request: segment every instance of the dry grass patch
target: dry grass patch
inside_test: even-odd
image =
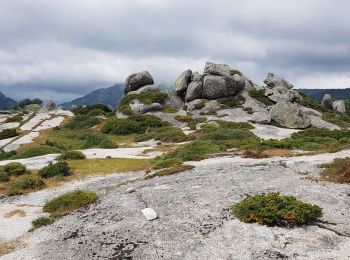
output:
[[[270,149],[272,150],[267,150],[263,151],[263,154],[269,157],[290,157],[295,155],[293,151],[292,150],[282,149]]]
[[[151,169],[151,160],[147,159],[138,159],[116,158],[109,159],[97,159],[75,160],[69,160],[67,161],[69,165],[73,170],[75,174],[84,175],[103,174],[124,172],[135,171],[147,170]]]
[[[321,179],[333,182],[348,184],[350,183],[350,158],[346,158],[342,159],[336,159],[331,163],[322,165],[321,167],[326,168],[321,174]]]
[[[14,210],[7,212],[4,214],[4,218],[10,218],[16,215],[18,215],[20,217],[25,217],[27,215],[25,211],[20,209],[15,209],[17,210]]]
[[[15,251],[16,247],[18,247],[20,244],[20,242],[16,241],[8,241],[4,242],[0,242],[0,257],[4,255],[8,254],[14,251]]]

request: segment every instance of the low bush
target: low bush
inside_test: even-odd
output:
[[[72,109],[71,111],[76,115],[87,115],[90,113],[92,113],[92,116],[101,115],[101,114],[96,114],[96,112],[92,112],[97,110],[99,111],[98,113],[101,111],[103,111],[103,115],[104,114],[112,112],[110,108],[102,104],[93,104],[95,105],[82,106],[78,106]]]
[[[21,115],[18,114],[14,116],[6,119],[6,123],[15,122],[21,122],[23,119]]]
[[[229,108],[237,108],[242,106],[245,101],[245,98],[242,96],[235,96],[233,97],[226,97],[217,99],[218,102],[223,105]]]
[[[63,151],[71,149],[71,146],[65,143],[63,143],[55,141],[46,140],[44,144],[46,146],[54,147],[60,149],[58,150],[63,150]]]
[[[20,163],[14,162],[8,164],[4,166],[3,165],[3,170],[9,174],[11,176],[18,176],[23,175],[27,173],[28,173],[28,171],[25,166]]]
[[[100,109],[95,109],[90,111],[86,114],[89,116],[102,116],[106,115],[106,112],[104,110]]]
[[[186,136],[181,129],[171,126],[166,126],[164,127],[158,128],[153,130],[148,133],[135,137],[135,141],[137,142],[146,141],[152,139],[158,140],[158,141],[175,143],[182,142],[186,141]]]
[[[145,133],[147,129],[152,128],[156,128],[168,125],[168,123],[162,121],[158,118],[154,116],[150,115],[145,115],[141,116],[130,116],[129,118],[125,119],[112,118],[108,119],[104,125],[101,130],[104,133],[122,135],[135,134],[141,134]]]
[[[249,130],[254,129],[254,125],[253,127],[251,124],[244,122],[235,122],[220,120],[218,120],[214,122],[216,122],[222,127],[220,128],[229,129],[234,129],[245,130]]]
[[[9,194],[10,196],[23,194],[32,191],[34,191],[42,189],[45,185],[44,181],[40,178],[33,176],[26,176],[22,178],[15,181],[10,185],[9,190]]]
[[[192,116],[188,115],[177,115],[174,117],[177,121],[181,122],[188,123],[193,121],[194,119]]]
[[[163,92],[143,92],[139,94],[129,94],[123,97],[120,103],[118,110],[124,114],[128,115],[132,115],[132,112],[129,105],[133,99],[138,99],[141,103],[146,104],[150,104],[155,103],[164,104],[166,99],[168,96],[168,94]]]
[[[57,176],[62,176],[60,177],[68,176],[72,174],[71,170],[67,162],[63,161],[60,161],[56,163],[51,163],[47,166],[38,171],[38,175],[43,178],[49,178]]]
[[[167,113],[176,113],[179,111],[176,109],[168,106],[166,107],[162,110],[162,112]]]
[[[321,173],[321,178],[328,181],[346,184],[350,184],[350,158],[345,158],[343,159],[336,159],[331,163],[327,164],[323,164],[322,167],[326,169]]]
[[[77,190],[78,191],[71,192],[64,195],[62,195],[48,202],[44,205],[43,210],[44,212],[48,212],[52,218],[56,218],[67,214],[73,211],[92,203],[96,201],[98,197],[97,197],[96,193]]]
[[[107,149],[113,149],[118,148],[118,145],[112,141],[106,138],[107,139],[102,140],[97,146],[98,148]]]
[[[77,116],[76,116],[69,122],[65,125],[66,128],[71,129],[87,129],[92,127],[100,123],[101,121],[100,119],[94,116],[83,115],[79,115]]]
[[[85,141],[85,145],[84,143],[83,148],[90,148],[94,147],[101,148],[109,149],[114,148],[118,148],[118,147],[115,143],[111,141],[103,134],[98,133],[94,133],[86,132],[87,133],[79,134],[77,138]]]
[[[6,152],[2,149],[0,149],[0,160],[6,160],[11,158],[15,156],[18,153],[15,151]]]
[[[54,219],[47,217],[40,217],[32,221],[32,225],[34,229],[39,228],[43,226],[45,226],[50,225],[54,223]]]
[[[6,182],[10,181],[10,174],[7,173],[9,172],[7,172],[2,168],[0,168],[0,183],[2,182]]]
[[[18,134],[16,130],[17,129],[5,129],[1,131],[0,134],[0,140],[4,139],[13,138],[11,137],[16,137]]]
[[[87,157],[80,151],[67,151],[65,152],[57,158],[59,159],[57,160],[77,160],[84,159]]]
[[[236,217],[243,222],[263,224],[271,226],[293,226],[297,225],[310,224],[322,215],[322,208],[316,205],[305,203],[292,196],[283,196],[278,193],[270,193],[266,194],[249,197],[234,205],[230,208]]]
[[[350,127],[350,116],[346,114],[339,114],[335,112],[331,111],[329,111],[324,113],[323,114],[322,119],[326,121],[339,126],[342,128],[346,128]]]
[[[183,164],[182,163],[182,161],[180,159],[176,158],[170,158],[172,159],[159,160],[155,159],[153,169],[158,169],[169,168]]]
[[[275,102],[271,100],[267,97],[265,95],[266,90],[264,89],[254,89],[249,91],[249,95],[253,98],[262,103],[266,105],[266,106],[270,106],[275,104]]]
[[[35,147],[23,149],[24,150],[18,150],[16,154],[11,157],[11,159],[19,159],[28,158],[45,155],[48,154],[53,154],[60,153],[61,151],[61,150],[55,147],[48,146],[44,145],[36,147]]]

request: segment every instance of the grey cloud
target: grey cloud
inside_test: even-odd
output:
[[[32,96],[41,94],[48,98],[55,97],[62,100],[85,93],[101,86],[107,87],[116,82],[123,82],[128,73],[145,69],[150,70],[157,80],[172,82],[181,71],[191,66],[192,69],[202,70],[205,60],[227,63],[242,70],[256,82],[261,83],[267,72],[271,71],[281,74],[293,82],[312,82],[311,77],[329,73],[333,78],[338,76],[342,78],[339,84],[350,84],[350,35],[349,31],[350,17],[347,13],[350,7],[350,2],[343,0],[297,0],[293,1],[281,0],[258,0],[236,1],[225,0],[209,1],[137,0],[131,1],[99,0],[53,1],[29,0],[12,0],[1,3],[0,14],[0,89],[12,96]],[[315,84],[319,84],[319,78],[314,79]]]

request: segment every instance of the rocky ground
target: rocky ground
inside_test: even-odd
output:
[[[75,187],[96,191],[100,198],[98,202],[86,208],[64,217],[50,226],[42,228],[23,238],[23,247],[15,252],[4,256],[0,259],[350,259],[350,222],[349,218],[350,206],[350,186],[315,180],[320,170],[317,165],[338,158],[350,156],[350,150],[336,153],[312,156],[302,156],[290,158],[246,159],[235,156],[209,159],[191,163],[196,166],[193,170],[170,176],[132,183],[121,186],[116,185],[138,175],[122,174]],[[317,204],[324,208],[323,222],[316,225],[291,229],[242,223],[229,212],[230,205],[241,200],[248,195],[277,191],[295,196],[307,202]],[[156,212],[159,218],[148,222],[140,211],[145,208],[153,208]],[[3,199],[1,203],[19,203],[23,200],[35,197],[35,193],[22,197]],[[137,190],[132,193],[124,193],[130,186]],[[42,198],[37,205],[44,203]]]

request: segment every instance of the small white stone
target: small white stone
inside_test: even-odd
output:
[[[141,211],[146,219],[146,220],[150,221],[156,219],[158,217],[156,212],[151,208],[146,208],[142,210]]]

